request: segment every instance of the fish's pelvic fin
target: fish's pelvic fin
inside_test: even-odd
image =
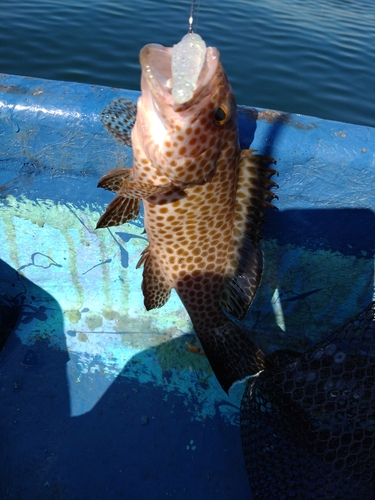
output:
[[[96,229],[114,226],[118,226],[131,220],[136,219],[139,213],[140,209],[140,200],[137,199],[133,199],[118,195],[109,205],[108,205],[105,212],[99,219],[97,223]]]
[[[104,108],[100,115],[100,119],[105,128],[112,134],[115,139],[130,147],[132,146],[131,137],[131,133],[134,126],[137,112],[137,104],[132,101],[125,98],[121,98],[113,101]]]
[[[99,180],[98,186],[108,190],[116,192],[120,195],[124,196],[128,198],[145,199],[154,196],[180,191],[181,188],[174,186],[173,183],[169,182],[159,185],[155,185],[133,180],[133,169],[118,169],[116,170],[111,170]]]
[[[142,290],[144,297],[144,304],[147,310],[149,310],[162,307],[169,299],[171,292],[171,287],[165,277],[161,267],[156,259],[152,255],[151,251],[148,246],[142,253],[136,267],[137,269],[143,265],[144,265],[143,273]]]
[[[220,304],[228,312],[238,319],[243,319],[252,303],[260,282],[263,269],[263,259],[260,246],[261,234],[263,228],[265,211],[266,207],[273,206],[268,199],[277,197],[269,189],[278,185],[269,178],[277,172],[268,166],[275,160],[254,153],[254,150],[243,150],[241,153],[235,211],[232,249],[228,259],[227,275],[223,289]]]
[[[250,339],[248,334],[228,319],[222,325],[209,331],[205,331],[201,333],[196,331],[205,353],[218,380],[224,391],[228,393],[233,384],[242,380],[250,376],[255,375],[268,366],[267,359],[263,353]]]

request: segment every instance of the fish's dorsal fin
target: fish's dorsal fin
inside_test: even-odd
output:
[[[113,135],[115,139],[130,147],[132,146],[131,137],[131,133],[135,123],[137,111],[137,104],[126,98],[120,98],[109,103],[102,111],[100,115],[100,120],[107,130]]]
[[[269,189],[277,184],[269,179],[278,172],[268,166],[275,161],[271,158],[265,157],[254,153],[254,150],[242,150],[240,159],[238,184],[235,209],[232,248],[228,260],[228,266],[220,303],[224,309],[238,319],[243,319],[251,305],[260,282],[263,268],[263,259],[260,245],[262,226],[264,222],[263,217],[267,206],[273,206],[267,199],[277,197]]]
[[[142,286],[142,290],[144,297],[144,304],[147,310],[149,310],[162,307],[169,299],[171,292],[171,287],[165,277],[161,267],[156,259],[152,255],[151,251],[148,246],[142,253],[136,267],[137,269],[143,265],[144,265]]]

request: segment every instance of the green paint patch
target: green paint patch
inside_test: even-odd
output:
[[[89,329],[93,331],[94,330],[97,328],[101,327],[103,323],[103,320],[101,316],[97,314],[90,314],[85,317],[85,321]]]
[[[170,336],[160,334],[144,333],[138,332],[136,333],[123,333],[121,336],[121,341],[124,345],[129,346],[139,351],[143,351],[160,345],[170,341]]]
[[[64,311],[64,315],[68,318],[70,322],[74,324],[79,322],[81,318],[81,312],[78,310],[67,310],[69,311]]]
[[[84,333],[78,333],[78,340],[82,342],[87,342],[88,338],[88,336]]]
[[[118,312],[111,309],[105,308],[104,310],[103,308],[102,314],[105,319],[111,321],[116,319],[120,316]]]
[[[126,332],[124,333],[131,332],[136,332],[140,331],[140,320],[137,318],[132,318],[125,315],[119,315],[117,319],[114,327],[114,331],[121,333]],[[152,317],[146,318],[142,317],[142,331],[151,332],[156,329],[152,327]]]

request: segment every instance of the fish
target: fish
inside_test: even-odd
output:
[[[261,280],[263,260],[260,244],[265,215],[276,195],[270,190],[278,185],[270,178],[278,173],[273,167],[274,160],[249,149],[239,149],[238,110],[231,86],[220,61],[218,48],[197,46],[204,40],[194,33],[186,35],[174,48],[149,43],[140,51],[141,77],[141,94],[136,105],[124,97],[108,104],[102,111],[101,121],[112,136],[133,149],[133,166],[129,168],[111,170],[100,179],[98,186],[118,194],[97,222],[97,228],[120,225],[137,217],[142,199],[144,207],[144,221],[149,245],[141,255],[137,268],[143,266],[142,288],[146,310],[160,308],[168,301],[172,288],[176,291],[188,313],[203,349],[220,385],[227,393],[233,384],[258,373],[268,364],[263,352],[250,340],[250,335],[229,317],[240,320],[247,314]]]
[[[358,500],[375,497],[375,302],[371,302],[361,313],[304,353],[282,350],[269,355],[269,367],[257,377],[249,380],[241,403],[240,420],[243,451],[250,484],[254,500],[277,500],[284,498],[334,500]]]

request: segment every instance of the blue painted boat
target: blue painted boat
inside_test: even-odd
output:
[[[99,120],[100,111],[111,101],[123,97],[136,101],[140,93],[97,86],[0,75],[0,333],[5,344],[0,357],[0,403],[1,411],[0,498],[92,500],[171,498],[186,500],[193,498],[250,500],[251,496],[242,454],[239,427],[239,406],[244,388],[238,385],[226,396],[219,386],[205,358],[187,347],[197,343],[188,316],[176,295],[160,310],[146,312],[140,287],[142,271],[134,269],[140,253],[146,246],[142,217],[121,227],[95,231],[96,222],[113,195],[95,187],[100,177],[110,169],[131,165],[131,150],[112,139]],[[365,307],[374,298],[375,204],[375,129],[268,110],[240,107],[239,127],[242,147],[250,147],[275,158],[279,173],[278,210],[269,215],[263,244],[266,266],[258,293],[245,323],[254,333],[255,342],[267,353],[284,346],[302,351],[316,343]]]

